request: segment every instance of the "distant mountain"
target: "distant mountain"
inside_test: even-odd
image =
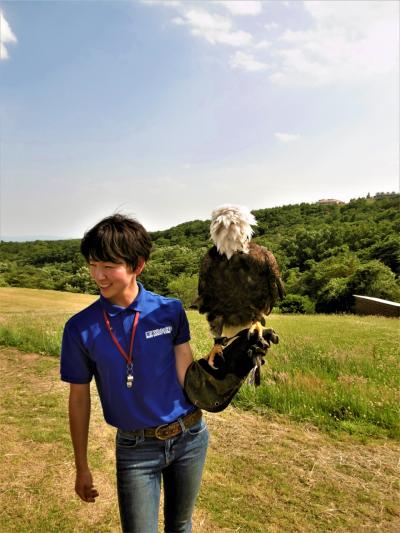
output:
[[[353,199],[346,204],[330,199],[311,204],[306,203],[254,210],[257,223],[253,240],[270,249],[278,259],[288,296],[285,305],[300,312],[308,312],[314,306],[318,312],[342,312],[351,309],[353,294],[357,294],[400,302],[400,195],[392,193],[381,193],[372,197]],[[97,292],[80,251],[80,239],[61,239],[54,236],[37,236],[7,237],[0,241],[0,286],[25,287],[62,290],[76,292]],[[189,303],[194,300],[197,290],[197,275],[201,258],[211,245],[209,234],[209,220],[191,220],[166,230],[150,232],[154,246],[150,260],[140,277],[147,289],[166,295],[175,296]]]
[[[50,241],[65,240],[69,240],[69,238],[62,237],[58,236],[44,235],[35,235],[9,236],[0,236],[0,242],[31,242],[40,240],[41,241]]]

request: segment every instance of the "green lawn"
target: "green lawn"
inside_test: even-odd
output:
[[[235,405],[244,409],[267,413],[271,412],[288,415],[293,419],[309,423],[328,431],[342,431],[362,437],[383,435],[396,439],[400,438],[400,353],[399,346],[399,319],[371,316],[365,317],[349,315],[286,315],[278,314],[270,316],[268,325],[276,330],[280,337],[280,344],[272,347],[263,370],[261,387],[255,388],[249,385],[244,386],[235,400]],[[94,296],[30,289],[0,288],[1,303],[0,310],[0,344],[42,354],[59,355],[63,325],[68,317],[94,300]],[[203,356],[207,354],[212,344],[206,320],[195,311],[188,311],[192,335],[192,343],[196,356]]]
[[[400,532],[399,409],[399,320],[374,317],[340,316],[297,316],[273,315],[268,322],[280,335],[280,344],[272,348],[263,369],[262,384],[257,390],[245,384],[232,407],[219,414],[206,414],[211,440],[202,487],[194,518],[194,533],[308,531],[375,531]],[[84,504],[75,497],[73,457],[68,431],[67,410],[68,386],[58,380],[58,355],[63,324],[70,315],[94,300],[92,296],[9,288],[0,290],[0,406],[0,458],[0,532],[119,532],[114,473],[114,430],[103,421],[100,405],[94,388],[89,455],[95,482],[101,495],[95,505]],[[195,312],[188,312],[196,356],[206,355],[212,343],[206,321]]]

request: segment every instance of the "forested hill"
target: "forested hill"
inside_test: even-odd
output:
[[[352,302],[351,294],[358,293],[400,301],[400,194],[382,194],[371,197],[356,199],[341,205],[316,203],[310,204],[305,203],[253,211],[258,223],[254,239],[273,251],[281,267],[288,296],[281,310],[320,311],[328,312],[349,310]],[[20,243],[0,242],[0,286],[15,286],[86,292],[96,292],[79,251],[79,240],[60,241],[39,241]],[[141,277],[147,288],[163,294],[176,295],[189,304],[196,291],[197,275],[200,259],[210,245],[209,236],[209,221],[194,220],[163,231],[152,232],[154,247],[151,259]]]

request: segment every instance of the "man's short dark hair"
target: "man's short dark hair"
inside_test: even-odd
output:
[[[80,249],[87,262],[94,261],[100,261],[118,263],[125,263],[134,270],[136,269],[139,259],[142,258],[147,261],[150,255],[152,246],[150,236],[143,226],[136,220],[121,214],[115,214],[100,221],[92,228],[85,233],[80,245]]]

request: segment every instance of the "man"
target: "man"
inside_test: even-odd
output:
[[[151,244],[148,232],[135,220],[118,214],[102,220],[86,233],[81,244],[81,251],[89,265],[91,275],[100,290],[100,298],[87,308],[72,317],[65,326],[61,357],[61,379],[70,383],[69,411],[70,429],[76,464],[76,492],[83,501],[94,503],[99,494],[94,485],[87,457],[88,431],[90,415],[90,380],[95,378],[106,422],[117,428],[116,448],[117,486],[121,524],[124,532],[143,533],[156,533],[158,529],[158,515],[161,479],[164,486],[164,515],[166,532],[191,532],[191,518],[201,479],[208,442],[208,431],[200,410],[189,401],[183,390],[186,371],[193,361],[188,322],[181,303],[147,291],[137,280],[150,254]]]

